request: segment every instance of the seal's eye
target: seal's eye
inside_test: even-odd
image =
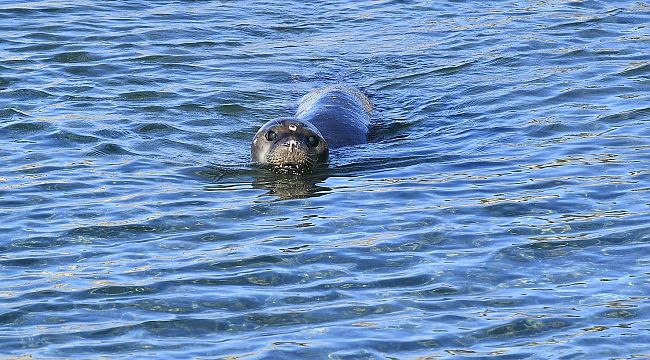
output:
[[[315,136],[312,135],[312,136],[307,137],[307,144],[312,147],[316,147],[319,143],[319,139]]]
[[[271,141],[273,141],[275,138],[276,140],[277,134],[273,131],[268,131],[265,135],[266,140]]]

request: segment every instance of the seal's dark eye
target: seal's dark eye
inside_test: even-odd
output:
[[[271,141],[273,141],[275,138],[276,140],[277,134],[273,131],[268,131],[265,135],[266,140]]]
[[[307,144],[312,147],[316,147],[319,143],[319,139],[315,136],[312,135],[312,136],[307,137]]]

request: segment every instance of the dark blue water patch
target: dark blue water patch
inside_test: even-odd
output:
[[[30,32],[25,34],[20,38],[24,41],[30,42],[39,41],[44,41],[58,43],[65,43],[74,41],[75,37],[73,36],[59,34],[42,31],[36,31],[34,32]]]
[[[0,260],[0,265],[9,268],[13,267],[24,268],[32,268],[45,267],[54,263],[61,261],[74,261],[79,257],[70,255],[66,256],[65,255],[57,256],[50,255],[47,257],[37,256],[31,257],[17,258],[5,260]]]
[[[45,3],[35,5],[28,2],[20,1],[12,4],[8,4],[2,7],[3,13],[10,14],[14,14],[24,16],[27,20],[34,16],[38,16],[41,14],[53,15],[60,14],[66,14],[73,13],[77,10],[95,11],[100,9],[96,7],[79,7],[71,4],[67,5],[53,5]]]
[[[94,226],[78,227],[65,232],[65,237],[77,238],[78,237],[84,237],[101,239],[103,238],[118,237],[125,238],[124,233],[137,233],[141,236],[140,240],[153,237],[155,233],[159,229],[154,226],[141,224],[131,224],[127,225],[101,226]],[[144,235],[148,235],[145,238]]]
[[[32,101],[36,99],[42,99],[51,98],[55,96],[55,95],[45,91],[41,90],[24,88],[19,88],[21,89],[16,89],[3,92],[7,99],[11,99],[15,101]]]
[[[173,80],[167,77],[157,76],[144,76],[137,74],[127,73],[123,72],[119,72],[114,74],[111,78],[106,79],[106,84],[111,86],[120,87],[127,87],[131,85],[136,87],[141,86],[147,87],[156,86],[163,86],[161,85],[173,82]]]
[[[73,146],[72,144],[89,144],[94,143],[100,141],[100,139],[94,136],[75,133],[70,131],[57,131],[50,135],[53,140],[60,141],[62,147]]]
[[[244,42],[232,39],[234,40],[212,41],[190,41],[177,44],[179,46],[185,48],[213,48],[220,49],[224,47],[232,47],[236,48],[241,47],[246,45]]]
[[[144,106],[139,108],[140,112],[146,112],[150,113],[154,115],[159,115],[162,113],[166,112],[170,112],[170,110],[163,106],[153,105],[149,106]]]
[[[0,90],[2,90],[6,89],[19,82],[21,80],[18,78],[14,77],[2,76],[4,77],[0,77]]]
[[[174,133],[182,131],[175,127],[170,124],[164,123],[150,123],[146,124],[140,124],[135,131],[136,133],[147,134],[167,134]]]
[[[131,132],[123,129],[117,128],[104,128],[106,129],[101,129],[93,132],[95,133],[92,133],[96,136],[107,139],[114,139],[127,138],[132,136]]]
[[[191,113],[208,114],[215,112],[222,115],[227,116],[237,115],[249,113],[255,110],[253,108],[247,107],[241,104],[231,103],[221,104],[213,107],[197,104],[187,103],[189,104],[185,104],[177,106],[177,109],[187,112]]]
[[[5,108],[1,110],[0,111],[0,118],[11,119],[15,117],[29,117],[29,114],[17,108]]]
[[[67,74],[79,77],[81,76],[94,78],[97,77],[108,76],[113,77],[115,73],[120,73],[124,68],[112,65],[104,64],[96,64],[98,65],[82,66],[67,66],[62,70]]]
[[[175,154],[179,157],[185,157],[183,154],[190,152],[196,156],[203,154],[211,154],[210,148],[201,144],[188,144],[187,142],[183,141],[168,139],[162,139],[153,137],[149,140],[141,142],[141,143],[134,147],[135,150],[144,152],[150,149],[154,146],[159,146],[168,158],[173,156]]]
[[[641,63],[637,64],[633,63],[628,65],[625,69],[616,75],[624,76],[630,79],[638,78],[640,80],[648,80],[650,77],[650,64],[645,63]]]
[[[49,123],[44,122],[24,121],[19,122],[14,122],[1,128],[0,131],[1,131],[8,135],[12,134],[19,135],[25,134],[26,135],[37,133],[41,133],[47,130],[52,129],[53,125]]]
[[[130,61],[146,64],[154,64],[169,65],[178,64],[182,66],[190,66],[189,64],[202,60],[202,58],[185,55],[147,55],[140,57],[130,59]]]
[[[621,11],[620,9],[610,9],[601,14],[585,17],[577,21],[563,22],[548,28],[549,29],[553,29],[570,28],[574,29],[582,26],[586,26],[603,23],[619,23],[620,19]]]
[[[175,93],[163,91],[131,91],[120,94],[118,99],[121,101],[132,102],[140,102],[155,101],[168,100],[179,97]]]
[[[570,48],[555,56],[555,61],[559,64],[568,64],[567,60],[571,61],[574,65],[577,59],[583,59],[590,62],[619,61],[627,60],[628,61],[641,61],[648,60],[641,56],[636,52],[624,50],[597,49],[593,50],[581,48]]]
[[[95,146],[87,152],[87,155],[93,157],[102,157],[120,155],[136,155],[132,152],[115,143],[110,143],[104,142]]]
[[[7,31],[0,89],[5,89],[0,132],[0,175],[1,261],[8,261],[0,298],[5,309],[0,320],[10,330],[0,344],[7,356],[155,358],[217,357],[446,358],[628,358],[645,353],[644,322],[648,317],[643,281],[647,264],[647,146],[644,27],[648,13],[641,3],[630,1],[613,4],[595,1],[526,5],[466,1],[435,4],[404,1],[313,4],[169,2],[114,2],[91,6],[16,3],[0,5]],[[312,88],[337,81],[362,87],[375,104],[373,135],[369,144],[333,152],[328,168],[304,178],[292,179],[249,165],[251,135],[268,119],[293,113],[297,99]]]
[[[590,248],[595,248],[605,246],[629,246],[633,244],[642,244],[647,237],[643,234],[647,230],[644,225],[636,226],[632,225],[622,226],[624,223],[619,222],[618,227],[623,227],[623,230],[614,231],[609,234],[603,234],[597,237],[590,237],[585,228],[573,230],[575,226],[572,222],[570,226],[561,227],[556,230],[547,229],[536,236],[531,237],[532,242],[528,244],[500,249],[500,254],[516,261],[539,261],[551,257],[559,257],[564,258],[575,252],[583,252]],[[611,226],[603,227],[601,222],[601,226],[596,225],[594,228],[607,229]],[[571,229],[570,233],[566,230]]]
[[[74,240],[70,238],[50,235],[51,236],[34,236],[27,238],[17,240],[10,243],[4,247],[6,252],[10,248],[16,250],[60,248],[74,244],[76,244]]]
[[[55,55],[50,60],[57,63],[67,64],[76,63],[82,63],[95,62],[103,59],[102,58],[93,53],[85,51],[72,51],[68,52],[62,52]]]
[[[53,181],[50,181],[35,185],[24,189],[28,191],[47,193],[48,192],[66,192],[75,191],[86,188],[89,188],[89,186],[82,183],[74,182],[76,183],[62,182]]]
[[[93,86],[86,83],[74,83],[72,84],[67,84],[62,86],[56,87],[57,90],[62,92],[75,94],[82,93],[89,93],[94,91],[95,89]],[[66,95],[60,98],[63,100],[74,99],[75,97],[70,95]],[[101,100],[101,98],[90,98],[93,100]]]
[[[533,332],[537,336],[547,333],[553,332],[568,327],[577,322],[577,319],[565,318],[559,318],[537,319],[530,318],[526,319],[518,319],[502,324],[478,331],[467,336],[464,340],[477,341],[488,339],[501,340],[506,339],[510,342],[518,338],[524,338],[529,337]]]

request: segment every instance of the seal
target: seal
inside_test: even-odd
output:
[[[357,89],[344,85],[336,84],[312,90],[301,98],[294,116],[270,120],[260,128],[254,137],[251,146],[251,157],[254,163],[266,165],[279,172],[305,172],[327,163],[330,149],[366,143],[368,139],[372,106],[367,96]]]

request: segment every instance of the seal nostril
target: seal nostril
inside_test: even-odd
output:
[[[294,149],[297,149],[298,145],[298,144],[295,139],[291,139],[284,145],[289,147],[289,152],[293,152]]]

